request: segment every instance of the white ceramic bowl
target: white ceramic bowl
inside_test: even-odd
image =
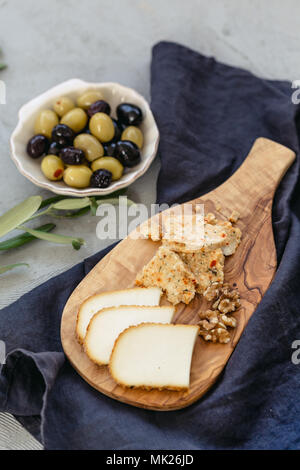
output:
[[[36,185],[49,190],[57,194],[79,197],[102,195],[106,195],[122,188],[127,187],[146,172],[156,155],[159,141],[159,132],[152,113],[147,102],[142,96],[132,89],[113,82],[103,83],[91,83],[83,81],[79,79],[72,79],[62,83],[40,95],[23,106],[19,112],[19,121],[10,138],[11,156],[19,171],[27,178]],[[34,123],[37,116],[42,109],[52,108],[54,102],[59,96],[66,95],[75,100],[80,94],[88,90],[100,90],[105,98],[109,103],[112,109],[112,117],[116,117],[114,113],[118,104],[125,102],[129,102],[140,107],[143,113],[144,118],[140,127],[144,135],[144,145],[141,152],[142,158],[140,163],[136,166],[130,169],[126,169],[121,179],[112,183],[109,187],[104,189],[96,188],[77,189],[68,186],[62,181],[53,182],[48,180],[43,174],[40,167],[41,159],[34,160],[27,155],[26,149],[28,141],[34,134]]]

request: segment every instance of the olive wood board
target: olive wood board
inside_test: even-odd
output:
[[[134,286],[135,276],[154,255],[160,243],[128,237],[122,241],[93,268],[74,291],[68,300],[64,309],[61,324],[61,334],[62,344],[66,355],[77,372],[93,387],[104,394],[119,401],[141,408],[164,411],[180,409],[189,406],[203,396],[214,383],[224,368],[248,322],[269,286],[276,271],[276,254],[272,228],[272,203],[275,191],[282,178],[295,159],[295,152],[266,138],[257,138],[249,154],[237,171],[224,183],[212,191],[190,203],[203,203],[205,212],[214,212],[218,219],[227,219],[233,210],[240,212],[240,218],[236,224],[242,231],[242,241],[235,254],[225,258],[225,280],[238,288],[241,298],[241,308],[233,314],[238,322],[236,329],[231,330],[231,341],[226,344],[214,344],[204,341],[201,337],[197,338],[192,361],[189,391],[149,390],[124,388],[116,384],[110,375],[107,366],[97,366],[85,354],[81,345],[77,342],[75,330],[78,307],[89,296],[106,291],[117,290]],[[198,295],[189,305],[180,304],[176,306],[175,323],[196,324],[199,320],[198,312],[208,307],[203,299]],[[163,299],[162,304],[169,303]]]

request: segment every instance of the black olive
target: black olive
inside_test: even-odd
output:
[[[122,121],[117,121],[117,123],[122,132],[126,129],[127,125],[121,122]]]
[[[94,171],[91,177],[90,184],[91,187],[102,188],[106,188],[111,184],[112,178],[112,173],[109,171],[104,169],[101,169]]]
[[[115,130],[115,134],[114,137],[111,142],[116,142],[120,140],[123,131],[123,127],[117,120],[113,119],[112,119],[114,126]]]
[[[56,142],[52,142],[50,145],[48,153],[50,155],[56,155],[56,156],[60,154],[61,150],[61,148]]]
[[[107,156],[114,156],[115,149],[116,147],[116,143],[114,142],[109,142],[111,143],[102,144],[104,149],[104,155]]]
[[[73,141],[75,137],[74,131],[71,128],[64,124],[59,124],[53,128],[52,133],[52,140],[57,143],[60,147],[66,147],[72,145]]]
[[[47,154],[48,153],[49,145],[49,140],[45,136],[41,134],[37,134],[30,139],[27,145],[27,152],[30,157],[35,159]]]
[[[105,101],[103,100],[99,100],[93,103],[92,103],[88,109],[87,113],[90,118],[95,114],[100,112],[110,115],[111,109],[110,105]]]
[[[124,141],[126,140],[117,142],[114,154],[114,157],[118,159],[125,167],[132,167],[138,164],[141,160],[141,156],[140,151],[136,144],[130,141]]]
[[[141,109],[137,106],[129,103],[121,103],[117,108],[117,112],[118,120],[124,124],[128,126],[131,125],[135,125],[135,126],[139,125],[142,121],[143,117]]]
[[[65,164],[74,165],[79,165],[83,163],[85,159],[85,154],[83,150],[73,147],[67,147],[63,149],[62,149],[60,153],[61,158]]]

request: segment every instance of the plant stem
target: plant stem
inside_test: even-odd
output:
[[[77,211],[72,213],[68,213],[63,216],[58,216],[56,217],[67,218],[76,218],[84,215],[90,211],[90,206],[83,208]]]

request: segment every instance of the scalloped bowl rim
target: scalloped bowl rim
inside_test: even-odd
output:
[[[45,92],[32,99],[21,107],[18,114],[19,119],[17,125],[12,133],[10,140],[10,153],[12,159],[20,173],[36,185],[60,195],[79,197],[97,196],[106,195],[129,186],[147,171],[155,157],[157,153],[159,142],[159,132],[153,115],[149,105],[145,98],[133,89],[114,82],[89,82],[79,79],[70,79],[59,84],[49,89]],[[50,102],[59,96],[64,95],[76,94],[82,92],[93,89],[98,90],[104,89],[111,90],[112,94],[129,97],[120,101],[123,102],[129,101],[139,105],[142,109],[144,116],[143,126],[146,123],[148,127],[144,133],[145,144],[147,144],[148,154],[144,157],[142,149],[142,162],[128,172],[124,174],[120,180],[114,182],[106,189],[94,188],[78,189],[69,187],[62,182],[53,182],[45,178],[40,169],[40,165],[38,164],[39,170],[34,174],[26,168],[33,161],[32,165],[37,163],[41,160],[32,160],[26,153],[26,142],[21,143],[24,147],[22,155],[22,150],[18,151],[18,141],[22,139],[28,119],[33,119],[37,114],[45,105],[49,106]],[[151,135],[151,141],[146,143],[150,133]]]

